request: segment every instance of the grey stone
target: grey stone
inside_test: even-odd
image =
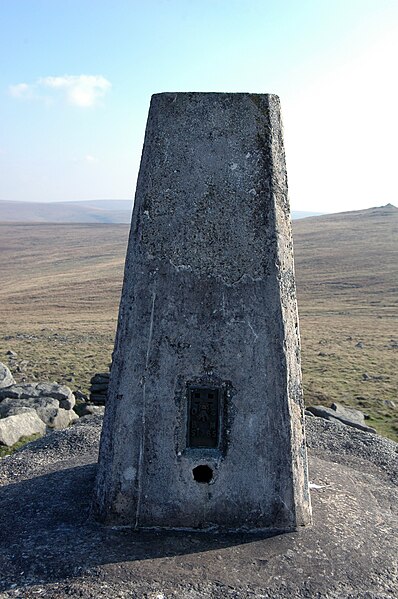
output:
[[[9,398],[4,398],[0,405],[0,418],[5,418],[12,414],[22,413],[26,409],[35,410],[42,421],[50,428],[65,428],[75,421],[78,416],[72,409],[67,410],[60,407],[60,400],[49,397],[11,397]]]
[[[0,388],[5,388],[15,384],[15,381],[10,371],[7,366],[2,363],[0,363]]]
[[[323,418],[329,420],[337,420],[348,426],[350,426],[367,432],[374,433],[378,432],[373,428],[361,423],[356,415],[350,416],[350,410],[346,408],[341,411],[336,410],[322,406],[310,406],[305,409],[311,413],[315,416]],[[355,412],[359,412],[358,410],[352,410]]]
[[[26,408],[33,409],[37,411],[41,410],[40,418],[44,411],[49,409],[56,410],[59,408],[59,402],[56,398],[40,397],[5,397],[0,404],[0,417],[3,418],[7,417],[11,411],[13,411],[17,408]],[[46,419],[43,420],[47,423]]]
[[[140,527],[292,530],[311,521],[304,432],[299,343],[291,232],[279,100],[274,95],[199,93],[165,93],[152,97],[136,194],[102,440],[94,504],[98,517],[106,522]]]
[[[105,405],[108,391],[109,383],[109,373],[97,373],[91,378],[90,397],[90,401],[98,405]]]
[[[92,385],[91,388],[91,392],[94,393],[98,392],[99,391],[106,391],[108,390],[109,382],[107,383],[97,383]]]
[[[0,420],[0,444],[2,445],[11,446],[18,442],[22,437],[27,437],[36,434],[44,434],[46,429],[45,425],[33,409],[23,413],[12,415]]]
[[[66,428],[78,420],[79,420],[79,417],[74,410],[65,410],[59,407],[55,414],[48,419],[48,423],[47,425],[49,428],[58,429]]]
[[[363,412],[359,410],[353,408],[347,407],[339,403],[332,403],[330,407],[335,412],[337,417],[341,419],[345,419],[350,421],[361,425],[365,425],[365,416]]]
[[[90,401],[95,404],[98,405],[105,405],[106,403],[107,397],[107,393],[101,393],[103,394],[96,393],[98,394],[90,394]]]
[[[38,415],[49,428],[65,428],[69,423],[69,419],[65,422],[61,415],[59,419],[57,419],[58,413],[60,409],[59,405],[56,407],[48,403],[47,405],[37,406],[36,411]],[[54,423],[58,423],[62,426],[55,426]],[[58,400],[53,400],[55,401],[58,403]]]
[[[79,416],[81,417],[93,415],[99,415],[103,416],[105,411],[105,406],[88,404],[81,404],[75,409]]]
[[[5,389],[0,389],[0,403],[5,398],[27,399],[40,396],[40,392],[36,390],[37,384],[26,384],[22,385],[18,384],[15,384]]]
[[[0,389],[0,403],[5,397],[12,398],[22,399],[41,398],[52,398],[58,400],[60,406],[64,409],[72,409],[75,404],[75,398],[70,388],[66,386],[55,383],[32,383],[20,385],[15,384],[5,389]]]
[[[3,406],[3,409],[1,409],[1,403],[0,405],[0,418],[5,418],[12,415],[20,414],[30,412],[33,410],[36,411],[34,408],[26,406],[20,405],[15,405],[11,404],[7,406]]]
[[[46,396],[55,398],[59,400],[59,404],[61,408],[68,410],[73,408],[75,404],[75,398],[71,389],[64,385],[60,385],[56,383],[39,383],[36,388],[40,393],[41,396]]]

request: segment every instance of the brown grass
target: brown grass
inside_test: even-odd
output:
[[[328,404],[337,401],[360,408],[370,415],[369,423],[386,435],[398,440],[398,378],[396,361],[397,347],[397,291],[398,271],[397,246],[398,210],[379,210],[294,221],[295,256],[303,356],[303,373],[306,402]],[[0,320],[2,324],[0,336],[0,361],[7,362],[6,352],[10,349],[18,353],[18,362],[29,361],[14,375],[20,380],[45,379],[63,382],[86,391],[93,373],[107,368],[111,359],[128,233],[128,225],[52,224],[38,225],[0,224]]]
[[[398,382],[397,365],[398,331],[397,327],[398,311],[398,209],[374,209],[364,211],[294,221],[295,260],[303,353],[303,375],[306,403],[321,403],[328,406],[333,400],[359,408],[370,415],[369,424],[375,426],[379,432],[398,440]],[[395,410],[389,402],[395,403]]]

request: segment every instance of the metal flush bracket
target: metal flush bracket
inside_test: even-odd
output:
[[[188,386],[188,412],[187,445],[188,448],[216,449],[220,446],[221,432],[221,390],[215,387]]]

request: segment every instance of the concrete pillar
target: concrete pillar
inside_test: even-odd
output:
[[[105,522],[136,527],[292,530],[311,521],[304,432],[299,340],[290,220],[279,101],[278,96],[241,93],[165,93],[152,96],[133,212],[111,379],[102,435],[94,505],[98,517]]]

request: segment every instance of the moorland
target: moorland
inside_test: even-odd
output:
[[[369,416],[368,424],[381,434],[398,441],[398,370],[397,366],[398,334],[398,208],[388,205],[380,208],[308,218],[293,222],[296,274],[302,346],[303,379],[306,405],[337,402],[360,409]],[[8,363],[7,352],[11,350],[17,354],[19,360],[13,374],[18,381],[53,380],[87,393],[91,376],[96,372],[107,370],[111,359],[129,228],[127,224],[69,224],[56,223],[33,224],[0,222],[0,361]]]

